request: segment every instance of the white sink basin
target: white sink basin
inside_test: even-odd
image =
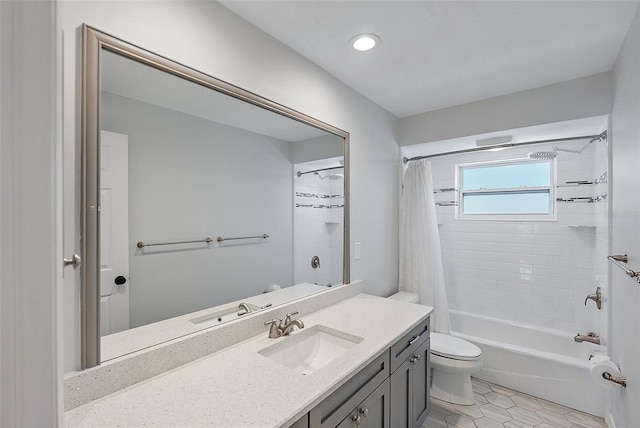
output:
[[[306,375],[314,372],[325,366],[361,342],[363,338],[343,332],[321,325],[316,325],[311,327],[296,331],[286,338],[278,339],[277,343],[259,351],[260,354],[287,367]]]
[[[246,314],[238,315],[243,311],[235,306],[227,308],[189,320],[192,323],[204,328],[217,325],[229,321],[237,319]],[[248,304],[248,306],[252,312],[260,309],[257,305]]]

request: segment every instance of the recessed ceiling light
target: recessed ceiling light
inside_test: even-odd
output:
[[[359,51],[367,51],[373,49],[375,46],[380,44],[381,42],[380,38],[376,35],[372,34],[361,34],[356,36],[351,39],[350,43],[353,47],[355,49]]]

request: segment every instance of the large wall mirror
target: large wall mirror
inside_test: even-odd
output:
[[[348,231],[348,180],[349,174],[348,133],[332,126],[96,30],[85,25],[83,53],[83,172],[82,363],[84,368],[156,344],[257,313],[280,304],[349,282]]]

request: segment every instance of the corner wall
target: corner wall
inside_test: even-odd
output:
[[[640,269],[640,193],[638,185],[640,181],[640,170],[638,166],[640,159],[640,10],[634,18],[614,68],[615,96],[612,118],[611,148],[612,172],[611,250],[613,254],[629,254],[628,268],[634,270]],[[610,427],[623,428],[637,426],[640,420],[640,364],[640,336],[637,331],[640,324],[640,285],[624,274],[622,270],[612,265],[610,279],[610,295],[607,303],[610,307],[610,318],[611,338],[610,347],[612,360],[621,364],[621,372],[627,379],[628,388],[614,387],[611,391],[611,413],[607,419]]]
[[[56,35],[55,4],[47,1],[1,1],[0,6],[0,301],[0,427],[44,427],[60,425],[62,412],[61,358],[58,338],[60,309],[58,294],[62,280],[62,258],[59,232],[60,228],[59,204],[61,191],[59,187],[60,152],[57,122],[58,100],[56,85],[58,42]]]
[[[350,132],[351,178],[351,242],[362,242],[362,259],[351,261],[351,279],[363,279],[365,292],[377,295],[389,295],[397,290],[399,155],[397,140],[397,119],[317,66],[215,2],[189,1],[182,2],[150,1],[115,2],[111,1],[60,1],[60,28],[64,38],[63,81],[64,89],[64,246],[67,254],[77,250],[79,187],[76,177],[79,170],[79,73],[81,39],[79,29],[84,22],[101,30],[317,118]],[[65,340],[65,371],[77,369],[79,283],[73,278],[65,278],[64,314]]]

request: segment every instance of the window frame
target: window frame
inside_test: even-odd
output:
[[[455,213],[455,220],[512,221],[557,221],[557,203],[556,199],[557,175],[557,168],[556,159],[544,160],[534,160],[527,157],[499,160],[465,163],[455,165],[455,182],[457,207]],[[463,191],[463,184],[462,174],[465,169],[480,168],[509,165],[530,164],[536,163],[549,163],[550,167],[550,177],[549,186],[524,187],[510,188],[476,189]],[[531,193],[549,190],[549,213],[464,213],[464,195],[485,193],[483,194],[502,195],[512,193]]]

